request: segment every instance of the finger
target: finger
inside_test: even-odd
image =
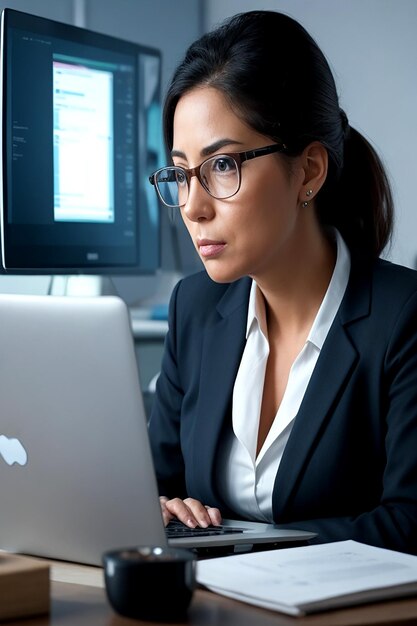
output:
[[[161,507],[169,500],[168,497],[164,496],[160,496],[159,499],[161,506]]]
[[[222,523],[222,517],[219,509],[218,508],[206,506],[206,510],[210,519],[210,524],[217,526],[221,525]]]
[[[166,510],[170,513],[172,517],[175,517],[183,523],[192,528],[196,527],[198,525],[198,521],[183,500],[179,498],[174,498],[165,502],[165,506]]]
[[[192,498],[188,498],[184,500],[184,502],[192,513],[197,522],[199,526],[205,528],[212,523],[207,507],[198,500]]]
[[[161,498],[160,496],[160,502],[163,520],[164,526],[168,526],[167,525],[172,518],[173,520],[173,516],[169,511],[166,506],[166,502],[167,503],[169,499],[166,497],[162,496]]]
[[[165,505],[169,512],[177,517],[181,521],[188,526],[192,528],[197,526],[206,527],[211,523],[210,517],[207,512],[206,507],[198,500],[191,498],[187,498],[183,500],[175,498],[168,501]]]
[[[163,510],[162,513],[162,515],[164,526],[167,526],[168,524],[174,517],[168,510]]]

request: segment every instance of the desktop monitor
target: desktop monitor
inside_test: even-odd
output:
[[[160,224],[159,207],[154,191],[148,183],[149,174],[165,162],[161,123],[161,54],[160,50],[10,9],[3,9],[1,24],[1,77],[2,135],[1,236],[3,272],[14,274],[152,274],[160,267]]]

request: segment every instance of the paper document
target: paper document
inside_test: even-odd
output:
[[[197,581],[214,592],[256,605],[294,615],[300,615],[321,610],[416,594],[417,590],[417,557],[348,540],[340,542],[267,551],[202,560],[197,563]]]

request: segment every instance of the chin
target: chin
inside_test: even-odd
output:
[[[204,264],[206,270],[209,276],[214,282],[223,284],[235,282],[237,280],[241,278],[245,275],[240,272],[235,272],[213,267],[210,267],[210,263],[206,263],[208,264]]]

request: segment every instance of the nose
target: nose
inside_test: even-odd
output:
[[[215,213],[213,202],[213,199],[201,184],[196,176],[193,176],[189,183],[189,189],[187,201],[182,210],[185,217],[191,221],[198,222],[202,220],[208,220],[213,218]]]

